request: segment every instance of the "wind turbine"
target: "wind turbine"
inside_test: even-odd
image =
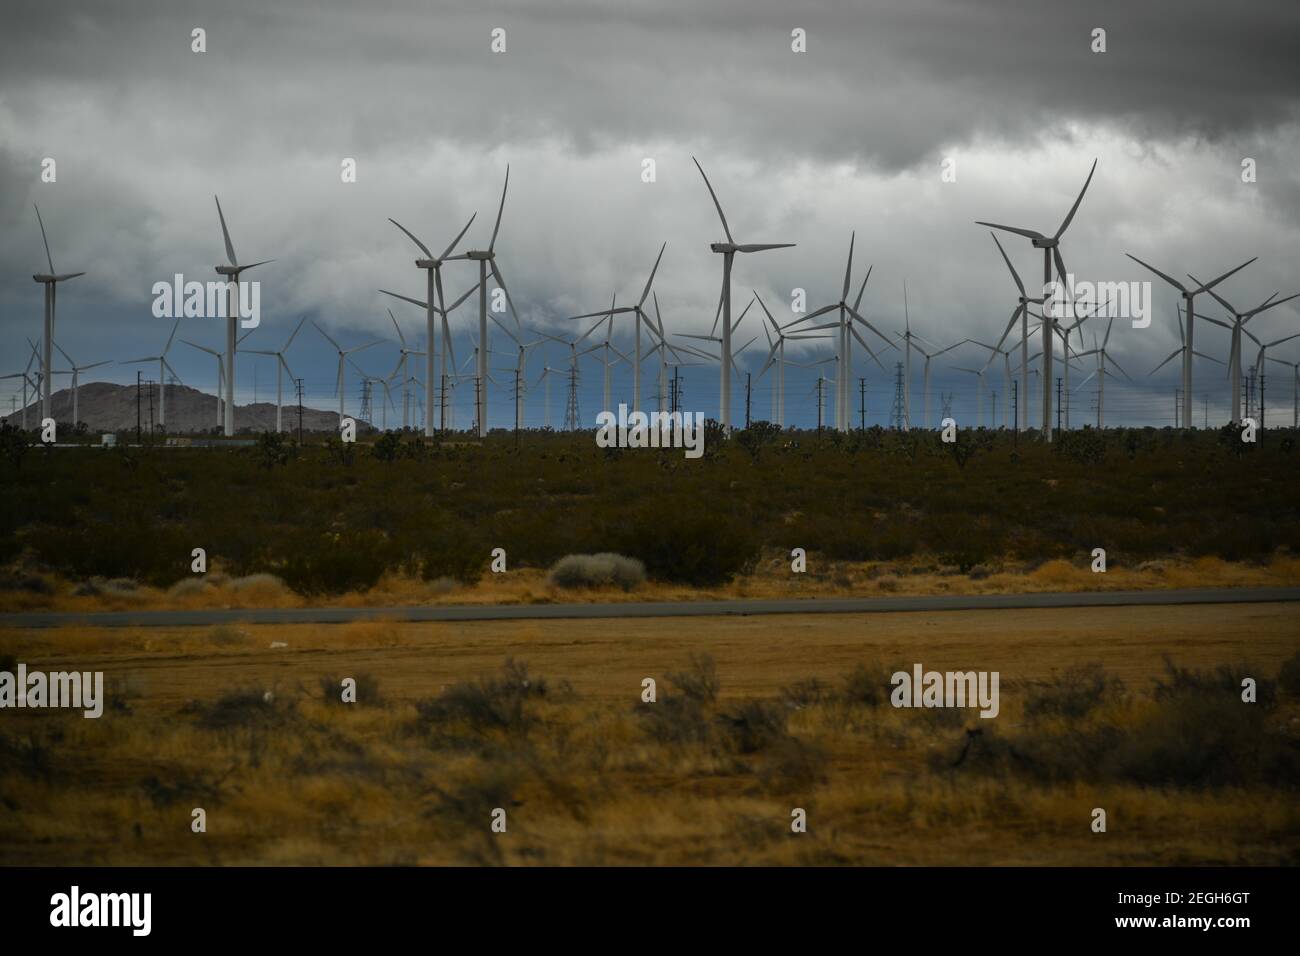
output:
[[[437,350],[434,319],[435,313],[440,313],[444,348],[440,363],[440,376],[445,379],[449,373],[447,349],[450,344],[451,335],[448,320],[448,310],[445,304],[441,276],[441,266],[450,258],[464,258],[463,256],[451,257],[451,253],[459,243],[476,217],[475,212],[460,232],[439,256],[435,257],[425,244],[412,233],[394,219],[388,219],[416,244],[423,254],[423,258],[415,260],[415,266],[426,271],[426,300],[422,303],[402,296],[398,297],[422,306],[426,309],[426,360],[425,405],[430,409],[433,405],[434,355]],[[426,416],[425,437],[432,437],[433,430],[432,416]],[[440,430],[446,427],[444,407],[439,425]],[[405,415],[407,381],[403,381],[404,397],[404,419]],[[455,367],[454,355],[451,355],[451,369]]]
[[[276,427],[277,432],[283,431],[282,424],[282,372],[287,372],[293,380],[293,373],[288,365],[284,355],[306,320],[305,315],[293,331],[283,347],[279,351],[265,350],[247,350],[254,354],[273,356],[277,359],[277,404]]]
[[[976,376],[977,405],[976,428],[982,427],[983,423],[983,408],[982,404],[984,380],[984,372],[986,367],[978,369],[952,366],[954,370],[971,374]]]
[[[70,366],[73,409],[73,422],[74,428],[79,422],[79,372],[110,364],[109,359],[83,366],[78,366],[63,348],[55,343],[55,347],[68,362]]]
[[[479,262],[479,324],[478,375],[481,385],[478,391],[476,412],[479,437],[485,437],[487,433],[487,392],[486,383],[489,379],[487,365],[488,344],[487,307],[487,275],[490,270],[503,292],[510,311],[515,320],[516,328],[520,328],[519,318],[504,279],[495,258],[495,243],[500,227],[509,180],[509,166],[507,166],[505,180],[496,220],[487,250],[472,249],[460,255],[448,258],[473,260]]]
[[[1294,339],[1300,336],[1299,332],[1265,343],[1260,343],[1256,365],[1260,375],[1259,428],[1263,429],[1265,425],[1265,415],[1266,407],[1264,398],[1265,364],[1267,348],[1268,349]]]
[[[931,360],[963,344],[965,340],[941,349],[918,334],[913,333],[913,337],[938,351],[930,352],[919,344],[913,346],[924,356],[923,371],[923,381],[924,423],[923,427],[931,428],[930,409],[930,391],[929,387],[930,373],[930,364]]]
[[[1293,368],[1293,428],[1300,427],[1300,362],[1292,362],[1281,359],[1270,357],[1266,360]]]
[[[399,359],[389,379],[401,373],[401,380],[403,404],[403,415],[402,426],[405,431],[409,426],[410,399],[409,390],[409,384],[412,377],[409,372],[408,361],[410,356],[432,354],[432,348],[424,351],[408,348],[404,335],[391,310],[387,310],[399,338]],[[444,331],[444,346],[449,343],[450,337],[449,333]],[[431,399],[431,394],[426,396],[426,405]],[[431,358],[427,364],[430,369],[432,364]]]
[[[981,370],[981,376],[995,360],[1000,353],[1004,359],[1004,390],[1003,394],[1004,412],[1004,428],[1010,428],[1010,388],[1012,377],[1010,359],[1011,351],[974,340],[967,340],[974,344],[991,352],[989,358]],[[996,392],[991,410],[990,425],[996,428]]]
[[[839,301],[819,309],[787,324],[786,328],[809,321],[831,312],[838,312],[837,322],[826,325],[810,327],[804,331],[816,331],[829,328],[837,328],[836,427],[841,431],[848,432],[850,415],[849,387],[852,375],[852,338],[856,338],[883,372],[883,366],[860,333],[852,325],[852,321],[857,321],[874,333],[893,349],[897,346],[863,317],[858,310],[873,267],[868,267],[852,307],[846,302],[851,286],[851,275],[855,238],[855,232],[851,238],[841,296]]]
[[[996,236],[989,232],[1011,273],[1018,290],[1018,304],[997,344],[999,349],[1015,325],[1018,317],[1021,323],[1021,362],[1020,366],[1021,378],[1021,394],[1018,401],[1017,418],[1022,420],[1016,423],[1017,430],[1028,430],[1028,416],[1027,412],[1029,391],[1028,377],[1029,373],[1028,349],[1029,329],[1028,331],[1029,305],[1034,304],[1042,305],[1046,299],[1046,295],[1036,298],[1028,297],[1022,281]]]
[[[41,396],[41,420],[51,418],[52,356],[56,310],[57,283],[75,278],[87,274],[83,271],[67,274],[57,274],[53,265],[47,238],[39,211],[39,207],[34,205],[36,211],[49,266],[49,272],[33,274],[33,280],[42,285],[44,290],[44,330],[42,342],[40,392]]]
[[[1104,429],[1104,396],[1105,378],[1114,375],[1107,366],[1108,360],[1131,384],[1132,380],[1115,359],[1110,358],[1106,350],[1115,316],[1110,315],[1105,333],[1100,345],[1096,346],[1096,337],[1094,333],[1094,349],[1079,353],[1080,357],[1094,354],[1098,356],[1098,364],[1096,370],[1087,376],[1076,388],[1081,388],[1096,376],[1098,381],[1097,429]]]
[[[1211,289],[1206,289],[1212,297],[1233,316],[1233,321],[1229,328],[1231,332],[1231,338],[1229,364],[1230,386],[1232,395],[1231,404],[1231,421],[1238,423],[1241,419],[1241,338],[1244,327],[1253,317],[1276,306],[1296,298],[1300,293],[1278,300],[1276,292],[1254,309],[1244,312],[1238,312],[1235,307]],[[1220,324],[1224,324],[1198,313],[1196,317]],[[1189,274],[1189,278],[1199,286],[1201,282]]]
[[[165,359],[171,347],[181,320],[177,319],[160,355],[131,360],[121,364],[139,364],[154,361],[159,362],[159,407],[158,424],[160,428],[165,428],[165,396],[166,374],[169,370],[176,380],[183,384],[179,376]]]
[[[1175,311],[1182,344],[1152,370],[1148,375],[1152,375],[1175,357],[1184,355],[1184,371],[1187,364],[1185,355],[1192,351],[1184,330],[1181,313],[1175,305]],[[1223,365],[1219,360],[1198,351],[1194,355]],[[1184,404],[1184,415],[1190,414],[1190,405]],[[1189,419],[1184,417],[1184,427],[1189,427]]]
[[[40,391],[39,384],[31,378],[31,371],[33,363],[38,361],[40,357],[35,345],[29,338],[30,353],[27,364],[22,372],[8,374],[0,377],[0,379],[21,378],[23,393],[21,415],[21,426],[24,431],[27,427],[28,389],[29,385],[34,395],[38,395]]]
[[[235,356],[237,348],[236,337],[236,325],[239,319],[240,296],[239,291],[240,277],[243,272],[275,260],[265,260],[243,265],[239,264],[218,198],[214,196],[219,216],[228,264],[215,266],[217,274],[228,277],[227,304],[227,323],[225,377],[226,392],[224,414],[224,433],[226,437],[234,436],[234,412]]]
[[[183,339],[182,343],[196,349],[207,353],[215,357],[217,364],[216,411],[216,427],[221,428],[224,420],[223,411],[224,369],[224,359],[221,353],[211,348]]]
[[[530,350],[542,344],[544,340],[540,339],[525,343],[493,316],[492,321],[498,325],[516,345],[518,349],[516,365],[512,368],[506,370],[515,373],[515,429],[519,430],[522,426],[522,412],[523,390],[526,385],[525,372],[525,365],[527,354]]]
[[[1183,298],[1187,319],[1184,339],[1186,348],[1183,352],[1182,384],[1183,388],[1183,415],[1184,427],[1191,427],[1192,417],[1192,407],[1193,355],[1201,355],[1194,351],[1194,297],[1203,292],[1207,292],[1224,280],[1255,261],[1259,257],[1254,257],[1208,283],[1197,285],[1194,289],[1189,289],[1177,280],[1130,254],[1125,253],[1129,258],[1166,281],[1177,289]],[[1184,334],[1180,323],[1180,336]]]
[[[714,203],[727,238],[725,243],[713,242],[710,247],[714,253],[723,255],[723,270],[721,300],[721,309],[723,318],[722,329],[721,356],[720,422],[724,435],[729,436],[731,432],[731,378],[732,362],[731,337],[732,333],[731,312],[731,274],[735,253],[751,253],[781,248],[794,247],[793,243],[737,244],[730,231],[719,201],[698,160],[692,157],[704,180]]]
[[[1060,278],[1063,283],[1068,275],[1059,249],[1060,239],[1071,223],[1094,174],[1097,163],[1096,158],[1077,198],[1054,235],[1049,237],[1034,230],[982,221],[976,224],[1013,233],[1029,238],[1034,248],[1042,249],[1044,257],[1044,271],[1043,286],[1044,296],[1051,281],[1052,266],[1054,261]],[[1052,438],[1051,414],[1052,410],[1052,371],[1051,366],[1053,349],[1049,330],[1054,324],[1054,317],[1045,309],[1043,315],[1043,360],[1042,429],[1044,438],[1050,442]],[[1022,369],[1028,364],[1022,354]]]
[[[387,409],[391,406],[396,412],[396,407],[392,400],[389,382],[395,373],[391,374],[386,378],[369,374],[363,369],[349,356],[346,361],[361,375],[363,383],[378,384],[384,389],[386,403],[381,402],[381,420],[380,429],[387,432]],[[367,423],[374,427],[374,421]]]
[[[785,344],[787,340],[825,339],[831,336],[805,334],[805,335],[786,334],[774,318],[757,292],[753,290],[754,299],[759,302],[776,337],[774,340],[765,325],[764,330],[771,348],[759,376],[760,377],[775,363],[777,370],[777,379],[773,392],[773,417],[778,426],[784,428],[785,389],[785,370],[787,363],[785,356]]]
[[[622,314],[632,314],[635,318],[635,330],[633,372],[634,385],[632,411],[638,411],[640,406],[641,388],[641,365],[642,361],[641,340],[642,321],[646,322],[647,328],[654,328],[643,308],[647,299],[650,295],[652,284],[666,246],[666,242],[661,245],[659,253],[639,299],[634,306],[614,307],[602,312],[596,312],[570,317],[573,320],[589,318],[597,316],[612,316]]]
[[[330,343],[338,353],[338,367],[336,383],[336,391],[339,401],[339,422],[341,426],[344,416],[345,391],[344,386],[344,368],[345,362],[350,355],[378,344],[380,340],[374,340],[362,345],[356,346],[345,350],[313,320],[312,324]]]

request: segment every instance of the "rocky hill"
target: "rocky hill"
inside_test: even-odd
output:
[[[137,426],[137,391],[135,386],[96,382],[79,386],[79,416],[91,433],[132,431]],[[167,385],[165,406],[166,432],[173,435],[209,434],[219,427],[217,417],[217,397],[184,385]],[[257,433],[275,429],[276,404],[263,402],[235,407],[235,431]],[[301,414],[303,431],[337,431],[337,412],[304,407]],[[51,397],[53,416],[60,423],[72,422],[72,391],[66,388],[54,392]],[[283,423],[286,430],[296,431],[298,424],[298,406],[286,403],[283,409]],[[146,431],[150,426],[150,397],[147,389],[139,397],[140,423]],[[38,428],[40,401],[28,405],[27,412],[27,428]],[[22,424],[22,411],[16,411],[4,417],[3,421],[17,425]],[[153,386],[153,414],[156,421],[158,394]]]

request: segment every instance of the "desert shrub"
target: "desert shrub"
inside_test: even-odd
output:
[[[1057,435],[1052,447],[1056,453],[1079,465],[1099,465],[1105,460],[1105,441],[1101,434],[1090,426],[1086,425],[1082,429],[1061,431]]]
[[[253,455],[259,466],[267,470],[287,464],[290,457],[290,451],[286,444],[284,436],[280,433],[267,431],[260,434],[253,450]]]
[[[1068,667],[1061,675],[1034,685],[1027,692],[1024,708],[1025,714],[1030,717],[1051,716],[1078,719],[1086,716],[1109,696],[1123,691],[1122,681],[1106,674],[1101,664],[1091,663]]]
[[[499,677],[484,677],[475,682],[463,682],[448,687],[436,697],[416,703],[418,730],[428,734],[445,734],[456,725],[464,725],[477,734],[493,731],[501,731],[508,735],[523,734],[533,721],[525,706],[530,699],[544,698],[548,692],[545,679],[529,677],[526,665],[507,658]]]
[[[274,690],[255,685],[225,693],[211,704],[199,705],[197,723],[204,729],[221,731],[242,730],[266,730],[284,727],[297,719],[297,701]]]
[[[234,646],[251,644],[251,638],[248,633],[237,627],[230,625],[219,625],[212,628],[207,635],[208,642],[218,646]]]
[[[1228,701],[1241,704],[1242,681],[1249,676],[1256,681],[1256,705],[1249,705],[1267,710],[1276,704],[1276,683],[1240,665],[1220,665],[1211,671],[1204,671],[1180,668],[1167,655],[1164,659],[1165,676],[1154,680],[1153,696],[1159,703],[1189,697]]]
[[[657,742],[672,745],[707,745],[713,738],[712,713],[720,685],[713,659],[706,655],[692,655],[688,669],[665,676],[666,687],[656,703],[639,705],[637,712],[643,721],[643,728],[649,738]]]
[[[778,703],[760,700],[747,700],[720,715],[718,721],[732,747],[741,754],[748,754],[763,750],[787,738],[787,712]]]
[[[780,699],[787,708],[793,710],[800,710],[826,703],[832,696],[830,690],[827,685],[817,678],[809,678],[784,687],[780,693]]]
[[[167,592],[169,597],[182,598],[198,595],[213,589],[214,585],[203,577],[190,577],[178,581],[169,588]]]
[[[758,560],[760,549],[759,541],[749,522],[718,509],[684,506],[645,509],[634,515],[624,535],[622,551],[640,558],[651,575],[658,579],[700,586],[722,585],[737,575],[751,571]]]
[[[11,574],[0,574],[0,591],[16,591],[34,594],[48,595],[54,593],[54,586],[49,580],[39,575],[22,573],[13,573]]]
[[[1277,678],[1277,686],[1284,693],[1292,698],[1300,697],[1300,650],[1281,664]]]
[[[864,665],[860,664],[845,677],[839,696],[842,702],[854,705],[862,705],[874,708],[888,704],[893,688],[891,678],[893,674],[906,668],[898,667],[885,667],[879,664]]]
[[[379,532],[360,530],[328,533],[312,537],[298,536],[296,546],[287,547],[287,557],[279,571],[284,583],[300,594],[335,594],[353,590],[367,590],[375,585],[388,566],[390,551],[385,538]]]
[[[548,580],[555,586],[566,588],[619,586],[624,591],[633,590],[645,581],[645,568],[641,561],[613,553],[606,552],[592,555],[575,554],[565,556],[550,569]]]

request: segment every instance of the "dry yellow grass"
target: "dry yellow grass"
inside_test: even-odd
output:
[[[1144,727],[1160,709],[1145,693],[1167,653],[1182,666],[1201,669],[1242,661],[1266,678],[1300,647],[1300,619],[1294,605],[1262,605],[637,620],[256,626],[196,629],[0,631],[0,651],[41,669],[95,669],[131,691],[132,712],[92,721],[50,712],[6,711],[0,718],[0,863],[376,864],[529,863],[566,864],[1278,864],[1300,859],[1300,815],[1291,790],[1257,781],[1245,786],[1152,788],[1117,779],[1063,780],[950,769],[968,726],[991,725],[1011,739],[1026,728],[1024,688],[1076,664],[1098,660],[1134,692],[1090,717],[1120,728]],[[666,701],[670,675],[702,651],[712,656],[720,679],[719,714],[751,701],[775,701],[783,688],[814,677],[833,689],[860,663],[923,663],[927,669],[1000,670],[1003,714],[991,723],[965,713],[856,708],[837,703],[789,710],[787,736],[749,752],[729,746],[674,744],[646,727],[639,696],[643,677],[655,677]],[[510,655],[548,682],[548,693],[524,703],[530,721],[512,729],[451,721],[422,723],[417,705],[451,686],[497,673]],[[200,721],[224,693],[250,687],[275,691],[268,723],[206,729]],[[364,674],[376,677],[383,706],[327,706],[319,679]],[[1283,702],[1269,726],[1295,740],[1300,719],[1294,702]],[[1109,833],[1089,832],[1090,810],[1108,808]],[[510,830],[493,837],[488,813],[504,805]],[[790,834],[791,808],[808,810],[809,832]],[[189,832],[193,806],[208,810],[208,833]],[[1057,733],[1070,723],[1053,717],[1035,726]]]
[[[394,573],[386,574],[372,590],[309,599],[293,592],[269,574],[236,579],[216,571],[206,579],[186,580],[168,590],[145,587],[78,596],[69,581],[52,581],[53,593],[44,594],[21,591],[0,592],[0,613],[39,610],[75,612],[231,608],[354,607],[666,601],[713,599],[905,596],[941,594],[983,594],[1135,590],[1227,587],[1300,586],[1300,557],[1278,553],[1269,564],[1232,563],[1213,557],[1148,562],[1136,567],[1111,566],[1105,574],[1093,573],[1087,563],[1078,564],[1058,559],[1028,570],[1009,563],[967,575],[953,569],[919,570],[938,566],[926,555],[898,562],[821,562],[813,555],[806,574],[792,574],[787,558],[769,552],[752,573],[720,587],[700,588],[651,581],[628,593],[618,588],[559,588],[550,584],[544,571],[525,567],[502,574],[485,574],[476,585],[447,587]]]

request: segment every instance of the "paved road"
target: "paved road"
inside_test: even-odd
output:
[[[409,607],[166,610],[83,613],[36,612],[0,614],[0,627],[42,628],[77,624],[98,627],[185,627],[237,622],[256,624],[336,624],[380,618],[399,621],[458,621],[701,616],[830,613],[885,613],[919,611],[958,611],[1050,608],[1287,602],[1300,601],[1300,588],[1209,589],[979,595],[947,595],[877,598],[836,598],[565,604],[413,606]]]

